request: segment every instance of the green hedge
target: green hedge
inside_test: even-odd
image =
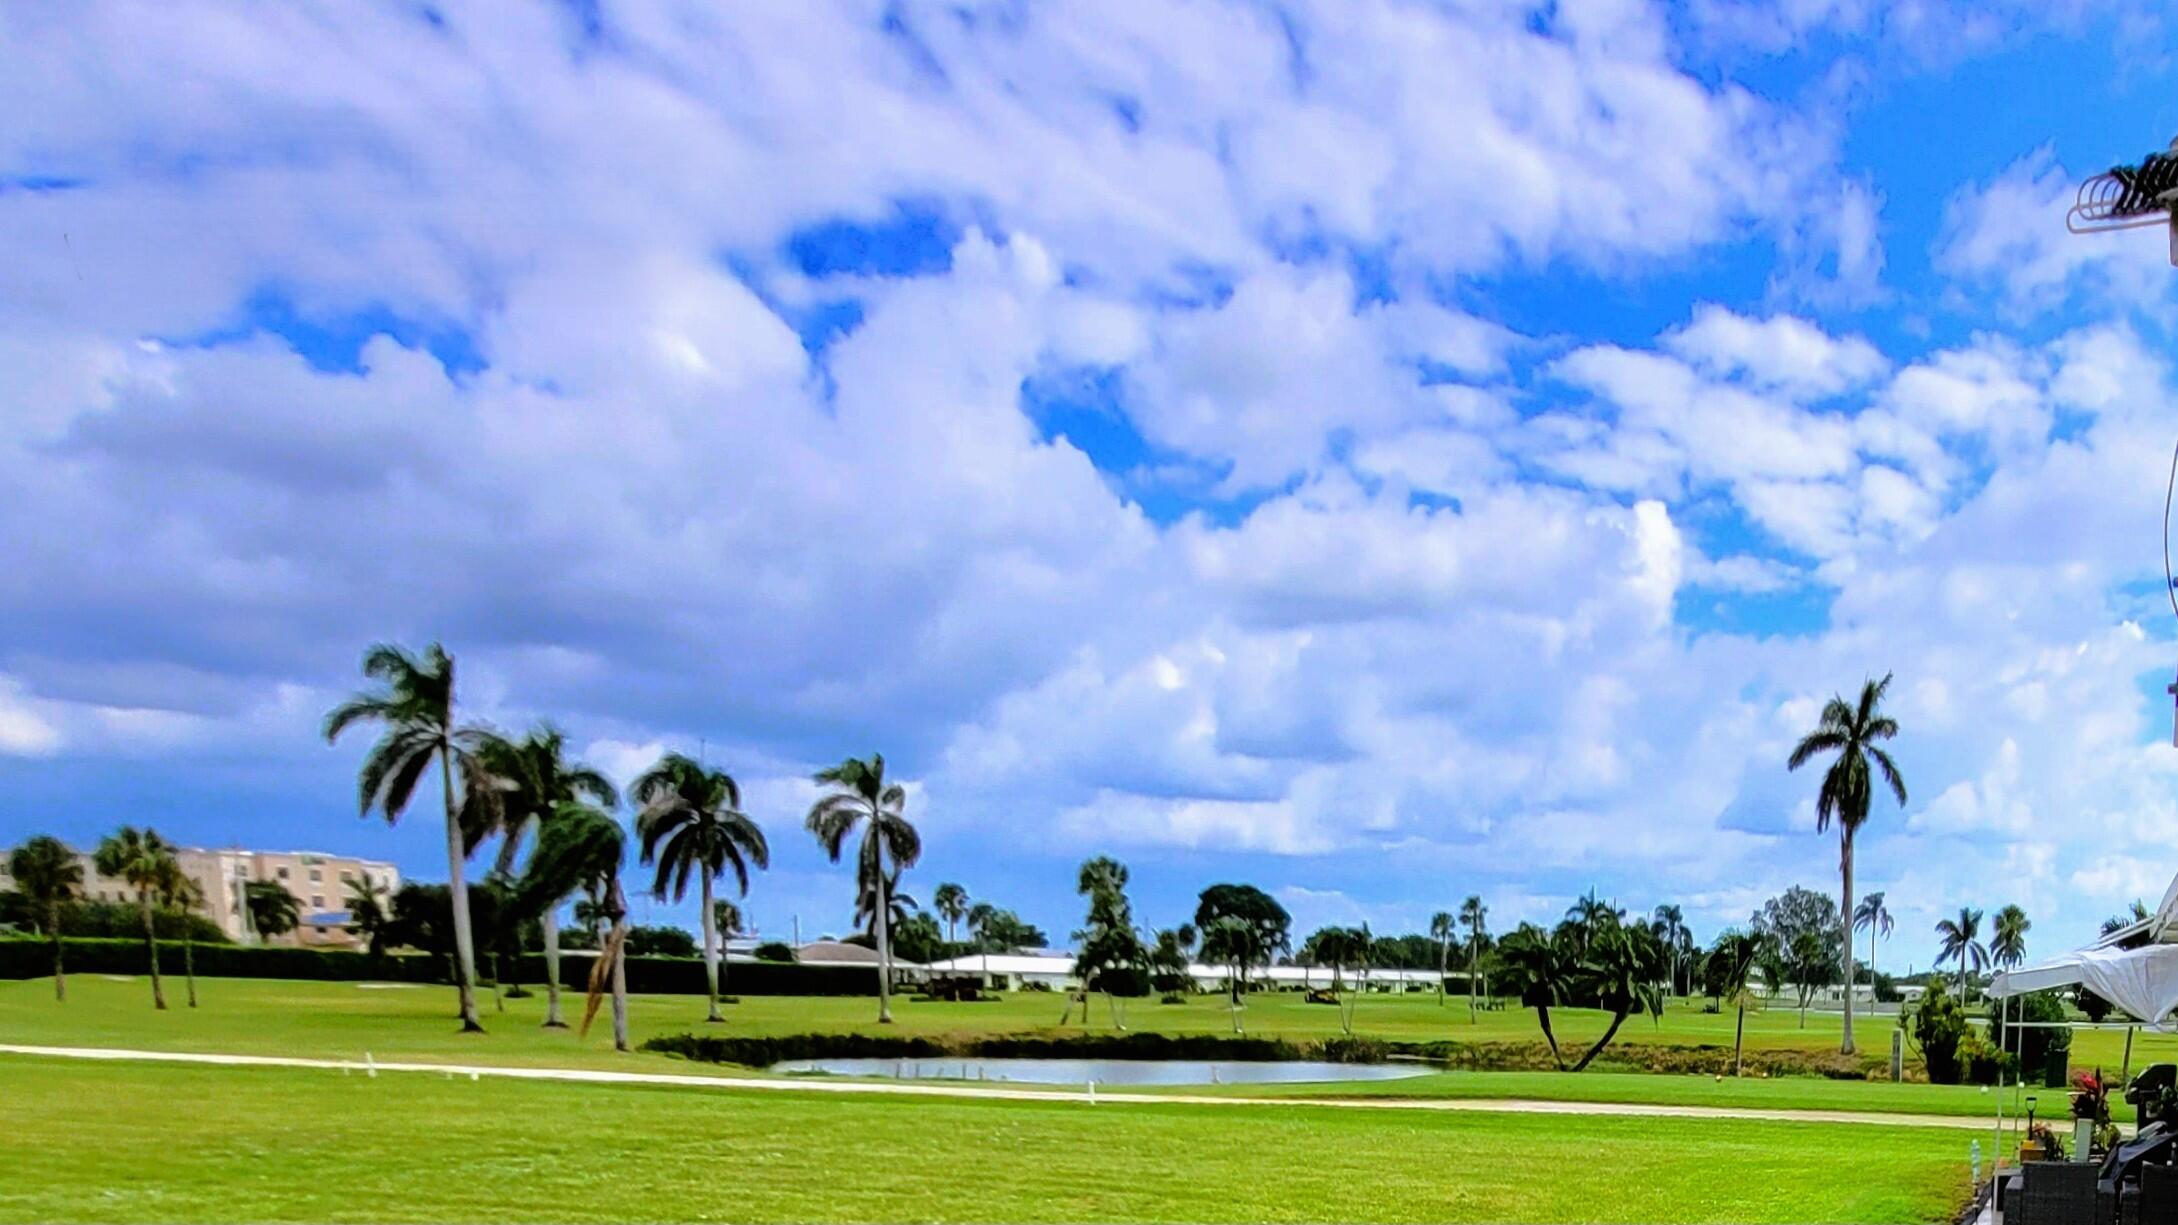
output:
[[[194,958],[199,976],[334,981],[390,981],[445,984],[451,981],[445,960],[428,954],[400,953],[374,958],[365,952],[268,946],[198,944]],[[876,973],[856,967],[737,962],[727,971],[726,988],[734,995],[875,995]],[[64,940],[66,965],[70,973],[140,974],[147,970],[142,940],[69,937]],[[637,994],[703,994],[707,987],[701,959],[631,957],[628,961],[628,988]],[[51,955],[46,940],[0,937],[0,980],[37,978],[51,974]],[[591,957],[562,955],[562,984],[579,989],[586,987]],[[160,969],[175,976],[183,973],[183,950],[178,942],[160,942]],[[546,977],[541,953],[523,956],[519,982],[540,985]],[[491,958],[484,958],[479,973],[491,973]]]
[[[1297,1044],[1275,1039],[1210,1035],[1104,1034],[1058,1037],[1031,1034],[938,1038],[920,1036],[841,1033],[815,1033],[761,1037],[685,1033],[656,1037],[644,1043],[642,1048],[699,1061],[765,1067],[788,1060],[843,1058],[927,1058],[969,1056],[1004,1058],[1279,1061],[1323,1057],[1336,1059],[1353,1051],[1341,1042]]]

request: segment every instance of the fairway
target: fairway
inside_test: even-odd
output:
[[[294,1056],[342,1060],[404,1061],[674,1072],[681,1075],[750,1076],[748,1069],[686,1061],[646,1052],[616,1053],[602,1023],[587,1036],[540,1029],[541,998],[509,1000],[504,1014],[487,1009],[488,1034],[462,1036],[454,1026],[449,989],[238,979],[201,981],[202,1008],[154,1012],[143,981],[85,974],[71,979],[68,1003],[53,1001],[50,979],[0,983],[0,1040],[22,1044]],[[1268,1086],[1199,1086],[1190,1092],[1235,1096],[1442,1097],[1989,1116],[1997,1095],[1978,1087],[1835,1080],[1806,1076],[1769,1078],[1653,1074],[1592,1069],[1583,1073],[1450,1071],[1390,1082]],[[868,998],[751,997],[729,1007],[726,1026],[704,1025],[700,998],[639,995],[629,1009],[635,1039],[682,1032],[752,1034],[821,1031],[879,1032]],[[1026,994],[974,1005],[896,1001],[897,1032],[937,1034],[1053,1031],[1059,1000],[1048,994]],[[1432,999],[1366,1000],[1357,1011],[1358,1032],[1379,1035],[1378,1024],[1412,1035],[1465,1027],[1465,1009],[1437,1007]],[[1302,1004],[1292,996],[1266,996],[1250,1004],[1250,1034],[1318,1038],[1336,1032],[1334,1009]],[[1132,1028],[1211,1034],[1230,1030],[1222,997],[1198,996],[1177,1007],[1138,1003],[1128,1011]],[[1685,1008],[1668,1013],[1662,1026],[1632,1020],[1622,1034],[1698,1041],[1714,1018]],[[2173,1058],[2177,1038],[2143,1035],[2135,1053],[2135,1068],[2154,1057]],[[1509,1009],[1482,1021],[1502,1039],[1533,1014]],[[1595,1025],[1597,1014],[1562,1009],[1561,1031]],[[1771,1039],[1800,1034],[1796,1029],[1765,1031]],[[2008,1111],[2019,1110],[2018,1093],[2007,1090]]]
[[[0,1056],[0,1126],[11,1139],[11,1177],[0,1184],[0,1220],[381,1220],[578,1221],[727,1220],[1350,1220],[1935,1221],[1953,1210],[1966,1193],[1965,1138],[1948,1130],[1729,1121],[1361,1112],[1299,1107],[1108,1106],[805,1095],[718,1096],[694,1090],[442,1079],[430,1074],[341,1075],[333,1072],[123,1065]]]

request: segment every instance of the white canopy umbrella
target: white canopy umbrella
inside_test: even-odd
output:
[[[2081,985],[2159,1030],[2177,1029],[2168,1018],[2178,1007],[2178,944],[2151,944],[2133,949],[2095,947],[2080,950],[2036,966],[1999,973],[1990,982],[1987,993],[1998,999],[2059,987]]]

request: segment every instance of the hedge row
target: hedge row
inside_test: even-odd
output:
[[[1263,1062],[1315,1058],[1372,1061],[1347,1040],[1337,1039],[1322,1043],[1295,1043],[1277,1039],[1143,1033],[1086,1035],[1059,1037],[1029,1034],[939,1037],[842,1033],[815,1033],[762,1037],[686,1033],[652,1038],[642,1048],[703,1062],[765,1067],[784,1061],[841,1058],[933,1058],[958,1057],[1162,1060],[1221,1060]]]
[[[199,976],[334,981],[388,981],[446,984],[452,981],[446,959],[430,954],[402,953],[373,957],[365,952],[284,947],[198,944],[193,955]],[[734,963],[727,970],[725,989],[734,995],[875,995],[875,971],[851,966],[812,966],[784,963]],[[147,970],[142,940],[69,937],[63,943],[67,970],[72,973],[140,974]],[[641,994],[704,994],[707,984],[701,959],[630,957],[627,970],[629,991]],[[0,938],[0,980],[44,977],[51,972],[51,948],[45,940]],[[581,954],[562,954],[562,984],[578,989],[586,987],[592,959]],[[540,985],[546,977],[542,954],[523,955],[516,981]],[[178,942],[160,942],[160,969],[176,976],[183,972],[183,949]],[[487,977],[493,970],[490,957],[477,967]]]

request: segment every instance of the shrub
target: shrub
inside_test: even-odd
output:
[[[793,947],[781,941],[769,941],[757,945],[753,951],[753,956],[759,961],[791,964],[798,961],[797,953]]]
[[[1992,1044],[1999,1050],[2015,1052],[2019,1066],[2038,1078],[2051,1065],[2053,1056],[2069,1052],[2071,1037],[2070,1030],[2023,1024],[2019,1022],[2051,1023],[2065,1021],[2065,1011],[2059,996],[2052,990],[2027,994],[2010,1001],[1992,1000],[1989,1012],[1989,1031]]]
[[[1921,1056],[1930,1081],[1939,1084],[1959,1084],[1961,1068],[1960,1048],[1970,1030],[1963,1010],[1957,1000],[1946,992],[1924,992],[1920,1000],[1902,1020],[1909,1040]]]
[[[1319,1045],[1318,1054],[1324,1060],[1337,1063],[1371,1064],[1384,1062],[1389,1052],[1384,1042],[1369,1038],[1350,1036],[1337,1036],[1325,1040]]]
[[[141,910],[135,904],[81,900],[64,903],[60,911],[60,928],[64,937],[88,937],[142,940]],[[202,914],[160,909],[154,911],[154,928],[160,939],[180,940],[185,925],[193,942],[203,944],[228,944],[229,938],[216,924]],[[19,891],[0,891],[0,923],[41,935],[44,916],[36,913]]]
[[[698,952],[696,940],[690,933],[678,927],[638,925],[629,927],[627,938],[627,951],[630,957],[658,956],[677,957],[695,957]]]

